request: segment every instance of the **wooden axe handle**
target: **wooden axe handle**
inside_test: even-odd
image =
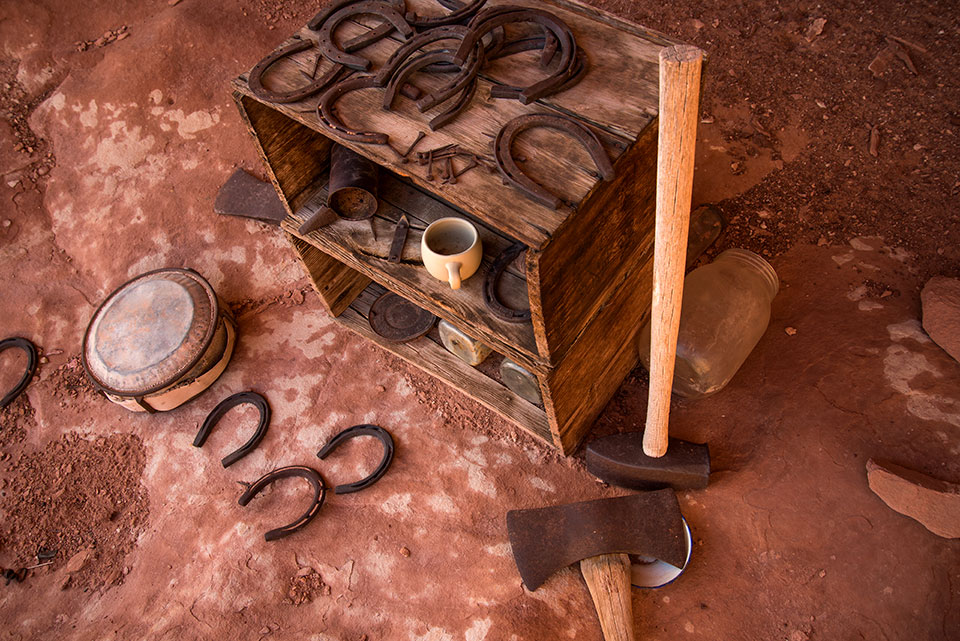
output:
[[[600,622],[605,641],[635,641],[632,611],[630,572],[631,566],[628,554],[606,554],[580,560],[580,567],[592,597]]]
[[[701,72],[703,52],[695,46],[681,45],[660,50],[659,74],[659,124],[655,242],[651,320],[650,383],[643,447],[645,454],[652,457],[661,457],[666,453],[668,440],[668,420],[681,308],[687,238],[690,214]]]

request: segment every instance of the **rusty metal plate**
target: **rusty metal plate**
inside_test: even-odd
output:
[[[397,294],[389,292],[379,297],[371,306],[368,317],[371,328],[382,337],[395,342],[406,342],[424,335],[432,328],[437,319],[433,314],[418,307]]]
[[[515,560],[523,582],[529,590],[535,590],[558,570],[586,558],[609,553],[626,553],[661,560],[676,567],[683,567],[686,556],[684,523],[675,494],[671,489],[534,509],[514,510],[507,513],[507,528]]]
[[[178,381],[198,364],[213,342],[220,311],[217,296],[207,281],[191,270],[169,268],[153,271],[134,278],[113,292],[96,311],[85,333],[82,355],[84,367],[95,383],[104,390],[122,396],[140,396],[162,389]]]

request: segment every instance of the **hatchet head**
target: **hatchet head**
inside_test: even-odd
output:
[[[666,489],[617,497],[541,508],[509,511],[507,515],[507,528],[515,560],[523,582],[528,589],[535,590],[556,571],[578,561],[603,554],[622,553],[653,557],[680,568],[684,565],[686,550],[683,521],[676,496],[672,490]]]

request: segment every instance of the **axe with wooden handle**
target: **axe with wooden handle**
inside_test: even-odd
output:
[[[686,560],[686,541],[684,525],[676,496],[672,490],[664,490],[542,508],[509,511],[507,515],[507,528],[516,564],[526,587],[534,591],[559,569],[578,562],[594,602],[606,641],[632,641],[634,637],[631,599],[630,554],[661,560],[680,568]]]

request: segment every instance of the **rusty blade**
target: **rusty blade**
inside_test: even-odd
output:
[[[403,250],[406,240],[409,227],[409,223],[405,213],[401,216],[396,226],[394,235],[387,260],[391,263],[400,263]]]
[[[628,553],[659,559],[677,567],[683,567],[686,555],[683,521],[676,496],[672,490],[665,489],[618,497],[540,508],[510,511],[507,515],[507,528],[515,560],[523,582],[529,590],[535,590],[557,571],[583,559],[610,553]]]

